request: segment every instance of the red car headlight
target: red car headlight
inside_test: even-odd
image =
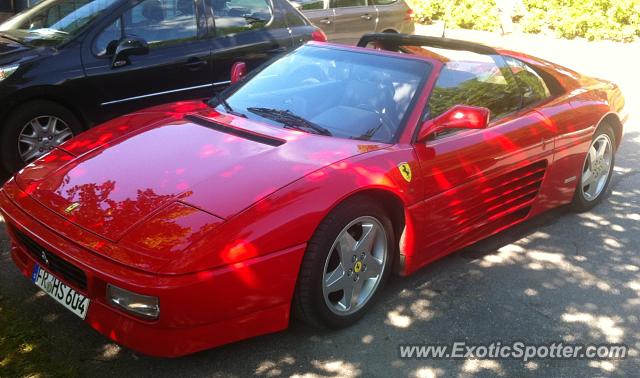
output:
[[[148,320],[154,320],[159,318],[160,313],[159,298],[152,296],[148,296],[135,293],[129,291],[110,284],[107,284],[107,301],[112,305],[132,314]]]

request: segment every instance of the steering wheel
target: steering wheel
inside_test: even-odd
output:
[[[306,86],[307,85],[319,84],[328,80],[326,73],[319,66],[315,65],[309,65],[303,66],[295,70],[291,75],[291,82],[295,82],[298,81],[302,84]]]
[[[388,114],[382,112],[377,109],[373,108],[370,104],[360,103],[354,107],[364,110],[376,113],[378,115],[380,122],[380,127],[376,131],[374,135],[379,133],[382,130],[387,134],[385,138],[380,138],[384,140],[389,140],[393,138],[395,133],[395,129],[394,124],[388,115]]]

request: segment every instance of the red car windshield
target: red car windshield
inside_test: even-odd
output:
[[[236,113],[241,113],[252,119],[292,129],[338,137],[391,143],[402,129],[403,122],[423,84],[431,73],[432,67],[428,62],[380,54],[312,45],[306,45],[276,61],[259,72],[239,88],[230,88],[231,93],[226,99],[226,103],[218,106],[221,111],[232,109]]]

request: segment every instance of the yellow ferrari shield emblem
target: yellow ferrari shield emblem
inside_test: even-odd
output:
[[[398,165],[398,168],[402,176],[407,182],[411,182],[412,178],[412,173],[410,165],[405,162]]]
[[[354,267],[354,271],[355,273],[359,273],[361,271],[362,267],[362,263],[361,261],[357,261]]]
[[[80,206],[80,203],[76,202],[68,206],[64,211],[68,214],[75,210],[76,209]]]

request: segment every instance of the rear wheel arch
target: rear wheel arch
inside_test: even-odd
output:
[[[607,125],[611,126],[613,130],[615,139],[614,143],[616,151],[621,143],[623,130],[623,126],[618,115],[614,113],[609,113],[603,117],[600,121],[596,130]]]

